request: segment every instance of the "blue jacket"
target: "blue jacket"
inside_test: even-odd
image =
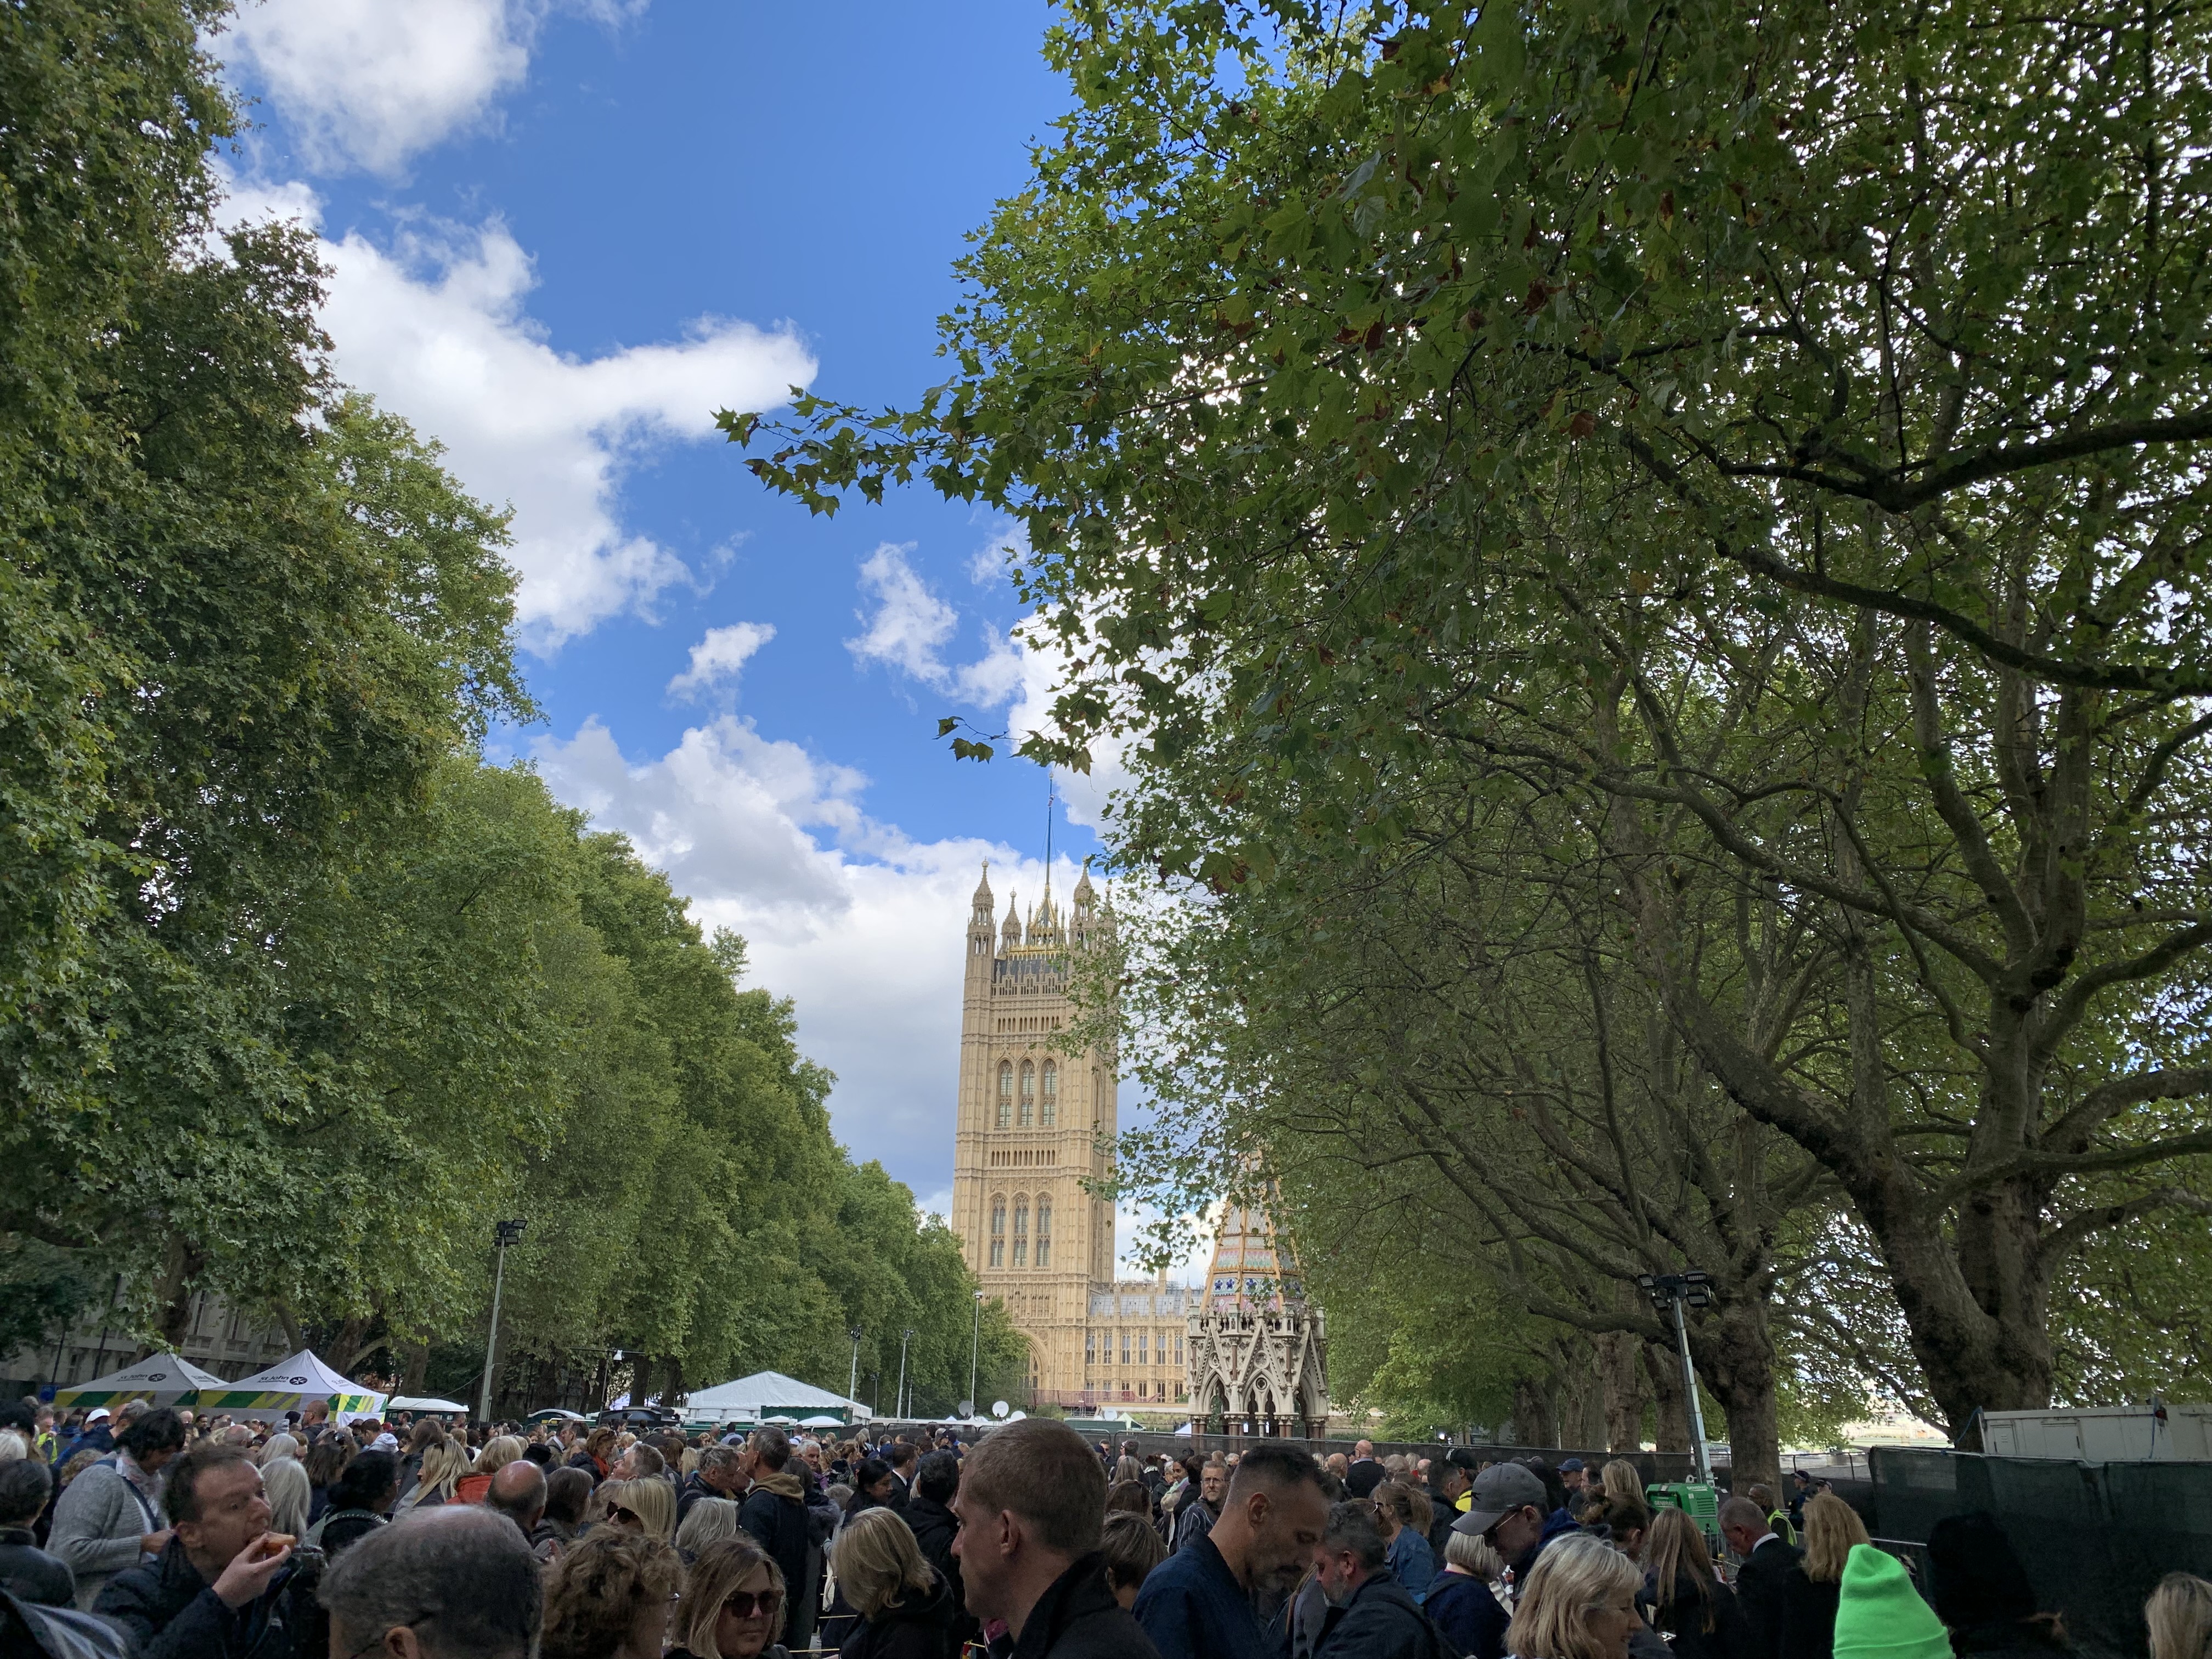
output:
[[[1506,1659],[1505,1637],[1511,1617],[1486,1583],[1468,1574],[1444,1571],[1436,1575],[1422,1607],[1456,1653],[1474,1659]]]
[[[1163,1659],[1272,1659],[1250,1601],[1210,1537],[1200,1536],[1172,1554],[1146,1577],[1132,1611]]]
[[[1401,1526],[1389,1547],[1387,1559],[1389,1572],[1397,1583],[1418,1602],[1427,1594],[1437,1572],[1436,1557],[1428,1540],[1410,1527]]]

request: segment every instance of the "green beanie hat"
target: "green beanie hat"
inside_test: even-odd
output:
[[[1869,1543],[1851,1547],[1841,1580],[1832,1648],[1834,1659],[1953,1659],[1953,1649],[1943,1624],[1917,1591],[1901,1562]]]

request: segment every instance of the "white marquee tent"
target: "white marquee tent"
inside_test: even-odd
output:
[[[61,1411],[81,1406],[114,1406],[133,1399],[143,1399],[156,1406],[171,1406],[202,1389],[221,1390],[230,1386],[219,1377],[196,1366],[172,1352],[158,1352],[113,1373],[57,1390],[53,1402]]]
[[[763,1371],[708,1389],[694,1391],[688,1397],[684,1413],[691,1421],[764,1421],[775,1416],[797,1420],[831,1415],[842,1425],[868,1421],[873,1415],[864,1404],[773,1371]]]
[[[326,1403],[333,1421],[341,1424],[380,1413],[386,1397],[340,1375],[308,1350],[303,1350],[252,1375],[198,1394],[196,1405],[203,1410],[278,1414],[289,1410],[303,1410],[311,1403]]]

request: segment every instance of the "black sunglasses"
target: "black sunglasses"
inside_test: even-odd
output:
[[[773,1617],[781,1605],[781,1593],[773,1589],[759,1592],[733,1592],[724,1600],[723,1607],[739,1618]]]

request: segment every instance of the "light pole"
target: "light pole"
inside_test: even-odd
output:
[[[908,1348],[914,1333],[910,1327],[902,1330],[902,1346],[897,1389],[895,1396],[895,1415],[903,1421],[907,1410],[905,1390]]]
[[[861,1327],[855,1325],[849,1328],[847,1334],[852,1343],[852,1360],[848,1382],[848,1400],[856,1399],[858,1363],[860,1345],[864,1333]]]
[[[496,1344],[503,1277],[504,1255],[507,1248],[519,1242],[526,1224],[526,1219],[501,1220],[495,1223],[495,1288],[479,1413],[479,1422],[489,1423],[490,1417]]]
[[[1680,1274],[1642,1275],[1636,1281],[1658,1309],[1671,1310],[1688,1407],[1692,1442],[1693,1470],[1699,1483],[1710,1485],[1712,1478],[1701,1407],[1686,1330],[1684,1305],[1708,1306],[1712,1299],[1711,1274],[1701,1271],[1689,1269]]]
[[[971,1373],[967,1415],[974,1416],[975,1408],[980,1333],[980,1315],[986,1294],[979,1289],[974,1294],[975,1307],[973,1326],[971,1332]]]

